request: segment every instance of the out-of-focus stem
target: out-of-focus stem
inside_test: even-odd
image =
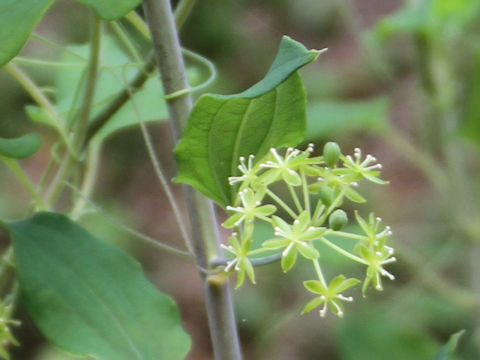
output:
[[[86,139],[88,124],[91,112],[97,81],[100,58],[100,54],[102,22],[95,17],[93,21],[91,48],[87,74],[86,84],[83,102],[73,136],[73,141],[72,145],[74,154],[66,153],[61,164],[47,194],[47,200],[49,205],[53,207],[56,201],[60,195],[71,172],[71,170],[83,150],[85,137]]]

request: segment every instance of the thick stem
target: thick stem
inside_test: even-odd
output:
[[[169,0],[144,0],[143,4],[153,41],[157,62],[162,79],[165,94],[170,94],[188,88],[186,73],[173,14]],[[238,360],[242,358],[235,321],[231,292],[228,282],[219,284],[214,282],[210,282],[204,273],[200,271],[203,283],[208,317],[215,357],[219,360]],[[216,234],[216,225],[212,209],[212,203],[200,194],[190,188],[186,188],[187,204],[191,227],[193,244],[198,265],[202,268],[208,267],[207,241],[209,240],[215,253],[221,254],[217,239],[208,239],[205,234]],[[179,97],[171,98],[167,101],[174,137],[177,142],[180,138],[182,130],[189,116],[192,106],[192,98],[187,94]]]

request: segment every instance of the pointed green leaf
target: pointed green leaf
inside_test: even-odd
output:
[[[40,330],[54,345],[77,355],[88,355],[100,360],[161,360],[183,359],[190,347],[190,338],[183,330],[178,310],[172,299],[159,291],[146,279],[138,262],[119,249],[94,237],[81,227],[62,215],[53,213],[38,213],[32,218],[7,225],[14,245],[15,258],[23,301],[29,313]]]
[[[36,134],[31,133],[17,138],[10,139],[0,138],[0,155],[10,158],[19,159],[26,158],[36,153],[40,147],[41,143],[41,138]]]
[[[450,339],[448,341],[435,355],[433,359],[434,360],[447,360],[451,359],[450,355],[451,356],[456,348],[459,340],[465,331],[466,330],[461,330],[456,333],[451,335]]]
[[[92,8],[99,17],[105,20],[114,20],[122,17],[139,5],[141,1],[139,0],[76,0]]]
[[[2,0],[0,3],[0,68],[18,54],[34,28],[41,19],[54,0]]]
[[[175,150],[179,168],[179,173],[176,181],[192,185],[222,206],[230,204],[236,195],[228,181],[228,177],[237,175],[239,171],[237,167],[240,156],[256,155],[258,159],[266,154],[271,147],[296,146],[304,138],[306,115],[305,110],[306,104],[305,93],[300,77],[297,72],[299,68],[315,60],[320,52],[307,50],[303,45],[287,37],[284,37],[276,58],[264,79],[242,93],[226,96],[211,94],[204,95],[197,101],[186,127],[183,138],[179,143]]]

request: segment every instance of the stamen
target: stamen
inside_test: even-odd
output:
[[[327,310],[327,303],[325,302],[323,307],[319,312],[319,313],[321,317],[325,317]]]
[[[232,267],[238,262],[238,258],[234,259],[228,262],[226,267],[225,268],[224,272],[229,272]]]
[[[352,296],[346,297],[341,294],[338,294],[337,297],[338,298],[341,300],[348,302],[353,302],[354,300],[354,298]]]
[[[389,258],[380,262],[380,264],[384,265],[396,262],[397,261],[396,257],[393,257]]]
[[[395,276],[384,269],[380,269],[382,270],[380,271],[382,275],[388,277],[391,281],[395,280]]]

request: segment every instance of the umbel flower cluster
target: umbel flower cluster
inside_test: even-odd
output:
[[[381,166],[372,155],[363,156],[360,149],[355,149],[353,156],[343,156],[337,143],[330,142],[325,145],[322,156],[312,156],[313,148],[312,143],[303,151],[291,147],[282,153],[273,148],[261,161],[255,161],[253,154],[247,158],[241,157],[238,167],[240,175],[228,178],[237,195],[233,206],[227,206],[230,216],[222,225],[233,230],[224,249],[232,256],[226,264],[225,272],[237,272],[237,288],[243,284],[246,276],[255,284],[254,265],[263,259],[279,259],[284,272],[291,270],[301,256],[312,263],[316,279],[304,281],[305,288],[316,296],[303,309],[302,314],[320,307],[320,316],[324,317],[328,309],[341,318],[344,313],[343,302],[353,301],[353,297],[342,295],[346,290],[362,281],[339,274],[328,282],[322,271],[321,256],[318,245],[322,243],[347,258],[366,267],[366,273],[363,283],[363,296],[370,286],[382,291],[382,276],[392,280],[394,276],[383,267],[397,260],[393,256],[394,250],[386,244],[392,233],[388,226],[383,226],[381,219],[372,213],[365,219],[356,212],[354,216],[363,234],[342,231],[348,220],[347,213],[340,208],[346,199],[356,203],[367,201],[357,190],[359,181],[365,180],[378,184],[388,183],[379,178]],[[274,236],[253,249],[253,233],[258,222],[268,222],[274,231]],[[352,239],[357,243],[350,252],[341,242],[342,237]],[[287,198],[276,193],[287,194]]]

